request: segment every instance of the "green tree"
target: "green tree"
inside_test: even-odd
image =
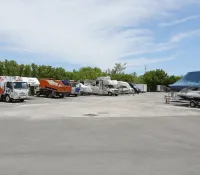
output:
[[[32,63],[31,65],[32,73],[31,71],[31,76],[34,77],[39,78],[39,73],[38,66],[36,64]]]
[[[26,65],[22,64],[20,65],[19,66],[19,76],[24,76],[24,70],[25,66]]]
[[[26,77],[31,77],[31,66],[29,65],[25,65],[23,75]]]
[[[4,64],[5,63],[0,61],[0,76],[3,76],[5,71]]]
[[[56,76],[52,77],[58,80],[62,80],[65,79],[66,75],[66,73],[65,69],[64,69],[60,67],[58,68],[56,68],[55,71],[55,75]]]
[[[159,69],[151,71],[145,73],[143,77],[144,83],[146,83],[147,84],[149,89],[152,91],[156,91],[157,85],[163,85],[166,81],[166,80],[168,77],[167,73],[163,70]]]
[[[113,69],[112,69],[110,73],[113,74],[123,74],[126,68],[126,63],[122,64],[123,63],[115,63],[115,65]]]
[[[4,64],[5,66],[5,72],[4,73],[8,76],[15,76],[19,75],[19,67],[16,61],[12,60],[11,61],[5,60]]]

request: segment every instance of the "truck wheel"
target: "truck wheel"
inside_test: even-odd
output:
[[[24,102],[24,99],[20,99],[20,102]]]
[[[48,98],[52,98],[52,94],[51,92],[48,94]]]
[[[11,102],[11,97],[10,99],[9,95],[6,95],[5,100],[7,102]]]
[[[112,96],[112,93],[110,92],[107,94],[110,96]]]
[[[115,96],[118,96],[118,94],[115,94]]]
[[[64,98],[64,94],[63,94],[58,97],[63,98]]]
[[[40,96],[40,92],[38,92],[40,91],[36,92],[36,96],[39,97]]]
[[[190,103],[190,107],[195,108],[197,105],[195,101],[191,101]]]

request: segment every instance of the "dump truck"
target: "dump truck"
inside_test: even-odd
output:
[[[5,102],[10,102],[14,100],[18,100],[22,102],[26,99],[28,98],[28,83],[22,80],[23,79],[19,76],[0,76],[0,100],[7,101]]]
[[[72,86],[68,85],[64,85],[61,80],[56,80],[54,81],[61,85],[65,88],[65,96],[69,96],[71,94],[72,90]]]
[[[73,80],[62,80],[62,83],[66,86],[71,86],[72,88],[71,92],[72,93],[68,94],[76,97],[80,94],[80,87],[79,83],[78,83]]]
[[[63,85],[59,83],[58,83],[53,79],[40,79],[40,86],[38,87],[36,91],[36,95],[38,96],[42,95],[47,97],[50,98],[58,97],[62,98],[65,97],[66,89],[67,88]]]

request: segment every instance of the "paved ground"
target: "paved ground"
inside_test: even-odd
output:
[[[156,94],[150,93],[137,96],[103,97],[87,97],[60,99],[51,99],[35,98],[24,103],[14,103],[12,104],[0,103],[0,175],[56,175],[54,174],[64,175],[68,174],[73,175],[85,174],[90,175],[127,175],[170,175],[200,175],[200,113],[199,109],[191,109],[183,107],[176,107],[164,104],[163,94]]]
[[[145,117],[178,116],[199,115],[200,109],[191,109],[189,108],[170,105],[166,105],[164,98],[165,93],[147,93],[145,94],[125,96],[112,97],[90,96],[73,97],[61,99],[57,99],[39,98],[35,97],[23,103],[12,103],[8,104],[3,102],[0,103],[0,109],[1,111],[0,118],[16,118],[33,119],[48,119],[72,117],[121,117]]]

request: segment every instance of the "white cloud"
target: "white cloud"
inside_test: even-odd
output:
[[[138,28],[138,25],[143,22],[156,18],[161,17],[161,11],[164,17],[170,10],[177,10],[183,6],[190,4],[193,0],[135,0],[48,0],[2,0],[0,7],[0,42],[5,42],[9,44],[5,47],[9,46],[17,51],[21,50],[39,54],[46,54],[54,57],[59,61],[65,61],[74,64],[90,64],[97,65],[104,68],[114,64],[114,62],[120,60],[121,56],[125,55],[134,51],[141,50],[141,51],[149,47],[153,41],[152,31]],[[162,45],[161,43],[159,49],[164,49],[171,46]],[[121,30],[128,27],[130,29]]]
[[[154,53],[157,52],[166,51],[172,49],[174,49],[178,47],[178,43],[179,43],[183,40],[187,38],[193,37],[196,36],[200,36],[200,30],[193,30],[191,31],[179,33],[171,37],[172,38],[168,41],[163,43],[156,43],[152,41],[144,43],[143,41],[141,44],[142,45],[137,45],[137,47],[133,48],[132,52],[127,53],[122,56],[122,58],[124,58],[137,55],[140,54]]]
[[[124,60],[127,65],[130,65],[126,67],[135,67],[142,66],[155,63],[168,61],[171,60],[178,59],[175,57],[168,57],[166,58],[155,58],[151,59],[147,58],[139,58],[131,60]]]
[[[159,26],[164,27],[171,26],[182,23],[186,22],[190,20],[199,18],[200,16],[198,15],[192,15],[194,16],[190,16],[182,19],[177,20],[167,23],[160,23]]]
[[[194,30],[192,31],[180,33],[176,35],[171,38],[171,43],[174,43],[179,42],[184,39],[191,37],[198,36],[200,36],[200,30]]]

